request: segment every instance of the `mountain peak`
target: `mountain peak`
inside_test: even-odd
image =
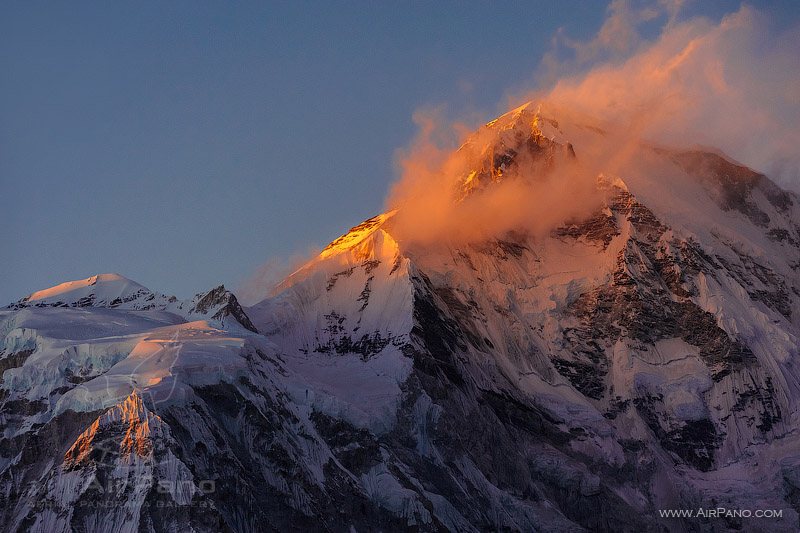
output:
[[[220,321],[224,324],[226,317],[231,316],[241,325],[252,332],[258,333],[258,331],[252,323],[250,319],[242,308],[234,294],[227,290],[223,284],[205,293],[197,294],[192,302],[192,306],[188,312],[189,319],[193,315],[205,315]]]
[[[371,218],[352,228],[346,233],[336,239],[323,249],[319,256],[319,259],[324,259],[350,249],[357,245],[367,238],[392,217],[396,214],[397,208]]]
[[[132,302],[152,301],[157,296],[144,286],[117,273],[103,273],[80,279],[66,282],[34,292],[7,307],[16,309],[30,307],[116,307],[120,306],[131,307],[141,306]]]
[[[563,141],[564,132],[560,129],[558,120],[543,113],[541,104],[530,101],[507,112],[484,124],[483,129],[492,130],[498,132],[510,130],[521,130],[525,133],[531,133],[541,135],[551,139]]]
[[[540,105],[528,102],[490,121],[470,135],[458,150],[465,163],[464,175],[460,180],[459,198],[462,199],[475,190],[482,188],[490,183],[502,181],[505,176],[518,170],[523,166],[534,164],[549,168],[557,159],[571,159],[575,157],[573,146],[566,138],[557,120],[543,114]]]
[[[98,284],[123,283],[135,284],[135,282],[116,273],[106,273],[104,274],[97,274],[83,279],[65,282],[46,289],[36,291],[28,297],[30,301],[34,301],[49,298],[84,287],[94,286]]]

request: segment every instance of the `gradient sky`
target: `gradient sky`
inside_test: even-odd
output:
[[[271,257],[283,257],[323,245],[363,219],[380,212],[388,188],[395,177],[392,154],[415,134],[411,116],[418,107],[444,104],[456,112],[477,111],[490,119],[508,90],[526,86],[559,26],[574,38],[589,38],[602,24],[606,6],[600,2],[560,0],[556,2],[140,2],[5,2],[0,9],[0,245],[0,305],[54,284],[103,272],[118,272],[161,292],[187,297],[223,282],[234,288]],[[774,14],[781,25],[800,19],[795,1],[750,3]],[[712,1],[691,4],[687,11],[717,17],[738,7],[738,2]]]

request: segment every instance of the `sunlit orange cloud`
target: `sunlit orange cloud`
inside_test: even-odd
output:
[[[542,161],[528,160],[523,152],[517,156],[517,165],[507,171],[502,180],[472,194],[463,195],[464,183],[468,182],[471,171],[481,168],[486,156],[481,150],[494,141],[497,131],[485,126],[470,134],[468,145],[464,129],[442,120],[437,112],[418,112],[414,117],[420,128],[419,134],[410,147],[399,154],[398,161],[401,177],[392,188],[387,205],[399,209],[392,221],[393,232],[403,241],[412,241],[426,244],[444,239],[456,242],[482,240],[510,230],[523,229],[529,232],[547,231],[565,219],[598,207],[603,199],[596,192],[595,170],[565,157],[559,164],[549,169]],[[461,146],[458,150],[451,149],[455,143]]]
[[[559,78],[548,86],[509,97],[510,105],[522,100],[536,99],[586,115],[635,133],[642,138],[679,146],[698,144],[716,147],[738,160],[771,176],[784,186],[800,189],[800,93],[800,28],[794,28],[778,33],[774,32],[766,15],[746,6],[716,22],[703,18],[675,21],[676,4],[656,5],[668,18],[658,38],[653,41],[625,38],[633,44],[624,57],[589,66],[578,74]],[[615,2],[610,16],[629,21],[646,20],[644,16],[618,14],[636,11],[622,2]],[[602,45],[592,40],[591,48],[596,51]],[[551,60],[550,69],[558,70],[559,66]],[[633,25],[626,33],[636,30]]]
[[[420,128],[416,139],[398,155],[399,178],[390,191],[386,207],[401,208],[393,223],[401,239],[428,242],[439,239],[464,240],[487,238],[509,230],[546,231],[568,219],[587,215],[599,206],[595,179],[599,172],[622,173],[637,161],[642,140],[681,147],[700,145],[717,147],[736,159],[766,173],[785,186],[798,189],[800,180],[800,109],[800,33],[795,29],[772,35],[767,17],[746,5],[717,22],[704,18],[680,19],[681,1],[662,1],[636,8],[621,0],[610,3],[607,20],[595,37],[585,42],[571,41],[561,32],[554,39],[554,46],[566,46],[574,52],[570,61],[558,62],[556,53],[546,54],[539,73],[544,84],[508,96],[506,109],[532,100],[545,114],[570,123],[601,127],[606,134],[580,137],[583,144],[577,145],[578,161],[547,174],[538,168],[521,166],[518,173],[541,174],[538,179],[508,180],[466,202],[454,202],[458,183],[475,164],[475,155],[468,149],[453,150],[464,141],[469,128],[444,120],[439,112],[418,112],[414,118]],[[664,23],[658,38],[648,41],[640,35],[640,24],[660,20]],[[474,145],[481,145],[480,135],[491,133],[482,128]]]

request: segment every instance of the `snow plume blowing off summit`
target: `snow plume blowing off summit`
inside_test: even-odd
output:
[[[538,124],[539,116],[526,105],[499,118],[468,137],[456,152],[437,147],[434,141],[436,125],[432,117],[420,114],[415,117],[422,129],[419,137],[401,159],[402,178],[393,188],[389,202],[390,207],[399,208],[395,222],[395,230],[400,238],[425,244],[444,239],[457,242],[481,240],[513,229],[524,229],[537,233],[551,229],[567,218],[574,217],[600,206],[591,171],[575,158],[570,145],[553,142],[542,134]]]
[[[651,157],[642,147],[667,146],[684,149],[699,145],[713,147],[776,180],[783,187],[800,190],[800,105],[800,28],[794,27],[777,32],[766,15],[746,5],[716,22],[702,17],[682,18],[680,1],[644,5],[616,0],[609,5],[607,18],[595,38],[579,43],[558,32],[536,75],[536,89],[509,92],[505,109],[529,102],[474,133],[467,123],[447,121],[441,111],[419,110],[414,117],[420,132],[408,148],[398,152],[397,163],[400,176],[387,198],[388,209],[401,207],[394,223],[398,236],[405,241],[478,240],[512,230],[525,230],[535,234],[549,231],[563,222],[591,213],[602,201],[595,188],[599,173],[629,177],[641,174],[658,176],[664,161]],[[559,136],[574,143],[576,156],[555,162],[552,156],[516,158],[512,169],[497,159],[500,153],[485,153],[486,146],[515,144],[502,129],[519,129],[514,120],[525,120],[524,130],[562,145],[554,151],[571,149]],[[471,179],[469,171],[482,165],[491,168],[493,186],[467,196],[463,194]],[[656,38],[644,38],[644,27],[662,24]],[[506,146],[516,153],[520,146]],[[539,143],[545,152],[552,148]],[[513,174],[524,179],[508,179]]]

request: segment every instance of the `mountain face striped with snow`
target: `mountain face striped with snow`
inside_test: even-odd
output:
[[[118,275],[102,275],[40,291],[0,311],[0,430],[0,524],[9,531],[255,531],[274,530],[391,531],[720,531],[763,527],[776,532],[800,528],[800,443],[796,438],[800,392],[800,200],[763,176],[716,153],[645,146],[643,156],[660,162],[661,175],[602,175],[596,182],[602,202],[594,212],[538,236],[518,230],[482,242],[418,244],[403,241],[395,230],[396,211],[382,214],[354,227],[281,284],[276,295],[245,309],[222,286],[185,302],[154,293]],[[555,164],[581,156],[581,135],[525,106],[497,119],[479,131],[481,157],[454,190],[455,202],[503,179],[525,158]],[[782,518],[756,524],[745,519],[660,519],[658,509],[783,509]]]

